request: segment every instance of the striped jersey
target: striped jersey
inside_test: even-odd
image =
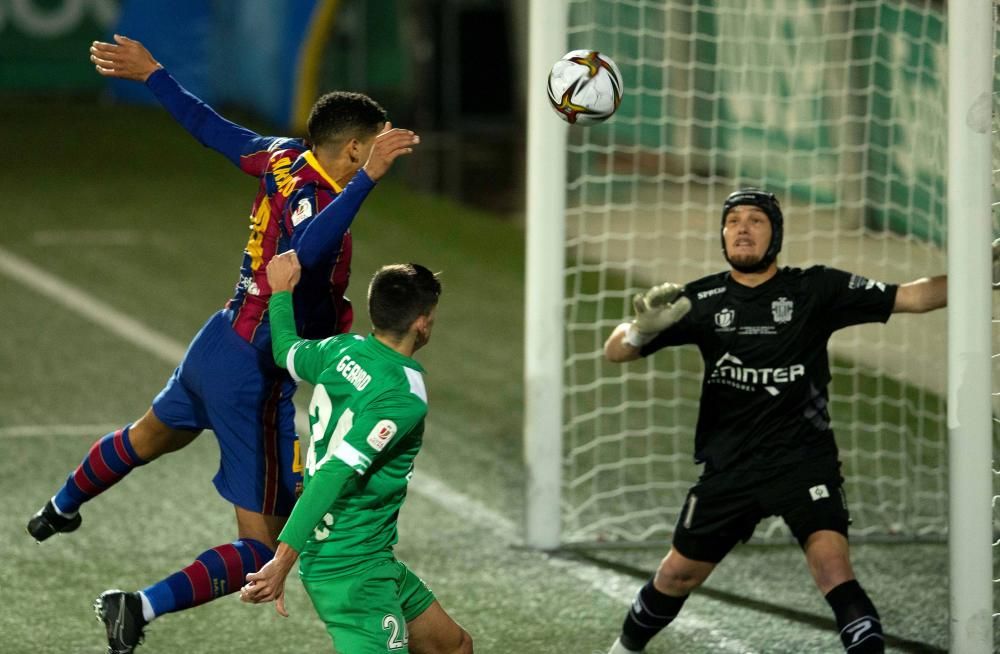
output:
[[[244,172],[260,179],[258,190],[250,212],[249,234],[234,292],[226,304],[235,332],[260,350],[270,350],[270,330],[267,311],[270,290],[266,278],[266,266],[272,257],[289,249],[296,249],[303,266],[303,277],[294,294],[295,311],[298,333],[306,338],[320,338],[349,331],[354,316],[345,294],[349,281],[352,246],[349,226],[362,201],[374,184],[361,170],[344,189],[328,176],[303,139],[263,136],[223,118],[209,106],[183,88],[162,68],[150,75],[146,84],[166,110],[204,146],[218,151]],[[334,203],[343,194],[345,201]]]
[[[262,349],[270,348],[270,332],[267,316],[268,301],[271,294],[266,275],[266,264],[276,255],[293,248],[297,233],[303,232],[311,220],[332,202],[343,189],[327,175],[311,151],[302,148],[302,141],[287,139],[271,139],[266,150],[251,152],[241,158],[241,169],[260,178],[259,189],[251,210],[248,238],[234,294],[225,305],[231,310],[234,329],[240,336]],[[316,267],[304,268],[302,281],[294,294],[299,335],[307,338],[319,338],[350,330],[353,314],[345,295],[349,283],[352,248],[351,233],[347,230],[337,248],[330,249],[328,259]],[[259,138],[260,146],[269,139]]]

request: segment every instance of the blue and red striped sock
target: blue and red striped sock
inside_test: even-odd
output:
[[[62,487],[53,498],[53,503],[59,512],[65,514],[75,514],[82,504],[103,492],[119,481],[133,469],[146,463],[136,453],[129,440],[129,424],[121,429],[106,435],[94,443],[78,467],[71,473]]]
[[[247,574],[257,571],[273,557],[273,551],[263,543],[253,539],[242,539],[234,542],[218,546],[204,552],[190,565],[141,591],[148,601],[155,616],[191,608],[239,590],[243,585]],[[153,616],[145,615],[149,621]]]

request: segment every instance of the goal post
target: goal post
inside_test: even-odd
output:
[[[951,651],[975,654],[993,652],[993,473],[991,387],[991,332],[992,302],[990,248],[992,237],[992,154],[991,145],[994,69],[994,8],[990,0],[970,0],[949,3],[948,28],[949,55],[948,84],[948,380],[949,503],[950,641]]]
[[[555,549],[561,542],[561,510],[563,402],[564,302],[562,253],[565,236],[566,126],[549,108],[545,91],[550,66],[565,53],[566,6],[564,0],[529,0],[528,22],[529,34],[527,113],[528,130],[527,153],[525,330],[524,387],[524,457],[527,474],[525,526],[525,540],[529,546],[541,549]]]

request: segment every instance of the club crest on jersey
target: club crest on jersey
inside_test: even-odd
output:
[[[380,420],[374,427],[367,437],[367,443],[374,449],[381,452],[397,432],[397,424],[390,420]]]
[[[299,202],[291,218],[293,226],[296,226],[313,214],[311,204],[309,200],[303,197]]]
[[[729,308],[725,308],[715,314],[714,321],[717,327],[723,330],[728,330],[732,329],[735,317],[735,311]]]
[[[780,297],[771,304],[773,319],[775,323],[788,323],[792,318],[794,302],[785,297]]]

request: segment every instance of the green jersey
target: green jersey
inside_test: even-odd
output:
[[[303,576],[334,575],[381,554],[389,554],[397,539],[397,518],[422,440],[427,403],[422,367],[415,361],[393,350],[373,337],[345,334],[318,341],[300,340],[294,334],[290,294],[276,294],[271,301],[272,338],[276,355],[285,354],[283,363],[295,379],[316,384],[309,407],[310,436],[304,471],[304,490],[279,538],[301,553],[300,571]]]

